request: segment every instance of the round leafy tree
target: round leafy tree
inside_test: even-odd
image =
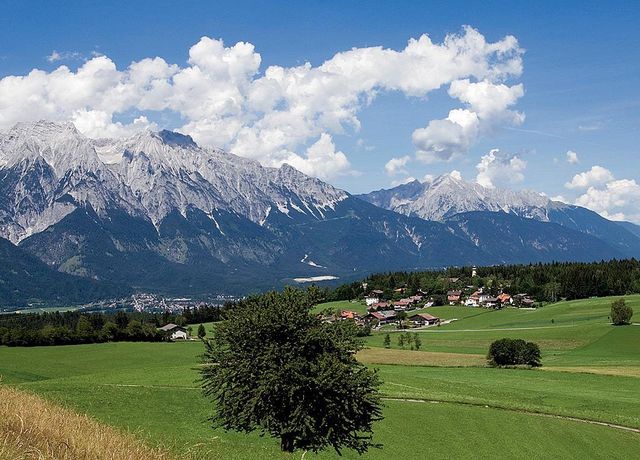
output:
[[[375,446],[372,441],[372,423],[381,419],[378,375],[357,362],[354,355],[363,345],[357,337],[357,327],[350,321],[326,323],[310,314],[312,302],[305,291],[287,288],[282,292],[271,292],[239,302],[230,312],[227,319],[216,328],[213,338],[205,341],[204,365],[201,372],[204,393],[215,401],[215,411],[211,419],[215,427],[244,432],[258,431],[262,434],[280,438],[281,451],[292,452],[297,449],[318,451],[331,446],[339,453],[344,447],[362,453]]]
[[[611,320],[614,325],[620,325],[629,324],[633,315],[633,309],[626,304],[625,299],[618,299],[612,303],[611,308]]]
[[[541,355],[540,350],[537,344],[533,342],[527,342],[521,339],[502,338],[493,342],[490,346],[487,358],[490,364],[496,366],[524,365],[528,365],[533,367],[537,367],[541,365]]]

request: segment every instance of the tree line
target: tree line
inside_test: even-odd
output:
[[[168,323],[182,325],[220,320],[224,310],[230,307],[206,306],[185,309],[181,314],[166,313],[129,312],[121,310],[114,312],[87,313],[78,311],[10,314],[0,315],[0,345],[17,346],[32,346],[95,343],[119,341],[144,341],[151,342],[165,340],[165,335],[157,328]]]
[[[472,267],[452,267],[445,270],[410,272],[392,272],[372,274],[362,281],[344,284],[326,293],[327,300],[349,300],[360,298],[373,289],[383,291],[382,298],[387,300],[398,296],[393,290],[403,288],[402,296],[411,295],[421,291],[433,296],[436,301],[443,301],[447,291],[464,288],[469,285],[485,288],[489,293],[501,291],[511,294],[526,293],[539,301],[554,302],[562,299],[571,300],[592,297],[597,297],[640,293],[640,261],[632,259],[587,263],[571,262],[519,265],[502,265],[477,268],[477,276],[472,278]],[[362,283],[366,284],[366,293]]]

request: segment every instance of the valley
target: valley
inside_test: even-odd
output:
[[[409,459],[423,459],[425,442],[431,458],[472,458],[480,454],[497,458],[527,458],[587,456],[591,458],[628,458],[628,453],[640,447],[640,433],[608,425],[640,429],[640,327],[636,325],[613,327],[607,320],[612,297],[555,303],[536,310],[505,309],[495,311],[461,306],[431,307],[426,310],[445,319],[458,318],[449,324],[417,331],[423,338],[421,351],[401,350],[393,339],[390,350],[383,347],[384,330],[366,338],[367,346],[357,358],[378,371],[383,384],[384,419],[375,426],[375,440],[385,446],[371,451],[362,458],[387,458],[391,455]],[[3,384],[30,392],[124,430],[153,447],[167,448],[177,456],[247,459],[260,458],[288,458],[271,439],[254,436],[209,429],[210,402],[202,397],[198,381],[199,356],[203,347],[198,341],[179,343],[124,343],[0,349],[0,372]],[[503,337],[515,337],[538,342],[543,353],[541,369],[499,369],[486,367],[484,357],[491,340]],[[640,311],[640,296],[626,296],[628,303]],[[334,458],[330,451],[306,458]],[[327,305],[336,309],[348,303]],[[360,458],[347,452],[345,458]],[[205,326],[211,332],[213,322]]]

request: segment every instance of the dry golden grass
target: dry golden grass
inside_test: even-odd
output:
[[[171,455],[161,450],[148,447],[129,435],[120,432],[113,428],[103,425],[91,418],[57,406],[34,395],[0,385],[0,459],[5,460],[117,460],[171,459]]]
[[[485,356],[477,354],[467,354],[457,353],[435,352],[417,351],[371,347],[360,350],[357,354],[357,359],[361,362],[367,364],[387,364],[429,366],[463,367],[474,366],[483,366],[487,363]]]

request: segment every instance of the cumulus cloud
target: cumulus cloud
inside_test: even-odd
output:
[[[609,181],[613,180],[613,175],[611,171],[598,165],[594,165],[590,170],[577,174],[573,177],[571,181],[566,183],[565,187],[569,189],[574,189],[587,188],[592,186],[601,185]]]
[[[580,189],[580,195],[573,201],[576,205],[588,208],[611,220],[629,220],[640,224],[640,185],[633,179],[616,179],[611,171],[596,164],[589,170],[574,176],[572,180],[564,185],[570,189]]]
[[[489,153],[481,157],[480,161],[476,166],[478,173],[476,177],[476,182],[485,187],[494,188],[497,183],[515,183],[520,182],[525,178],[523,173],[526,168],[527,163],[516,155],[511,155],[496,149],[492,149]]]
[[[405,156],[397,158],[393,158],[385,164],[385,169],[388,175],[395,175],[401,173],[407,173],[406,169],[406,165],[410,160],[410,156]]]
[[[570,150],[566,152],[566,161],[570,164],[578,164],[579,162],[578,154],[575,152],[571,150]]]
[[[603,216],[612,220],[630,220],[640,224],[640,185],[635,180],[623,179],[618,180],[611,180],[601,187],[589,187],[585,193],[578,197],[575,203],[580,206],[584,206],[597,212]]]
[[[270,167],[288,163],[310,174],[325,178],[350,171],[349,158],[335,147],[334,136],[360,129],[359,110],[373,102],[380,93],[392,91],[423,99],[429,92],[448,86],[449,94],[466,105],[451,111],[445,120],[436,120],[413,134],[419,156],[446,159],[457,153],[463,153],[481,135],[502,124],[517,124],[523,116],[511,109],[523,92],[521,85],[508,86],[504,82],[522,73],[522,52],[515,37],[509,36],[495,42],[487,42],[484,36],[473,28],[465,27],[461,33],[449,35],[440,43],[435,43],[426,35],[411,40],[400,50],[377,47],[356,48],[338,53],[316,67],[308,63],[292,67],[270,66],[262,70],[262,59],[252,43],[240,42],[228,47],[222,41],[204,37],[190,48],[187,64],[183,66],[168,63],[160,57],[141,59],[120,70],[108,56],[94,56],[74,71],[63,65],[50,72],[35,69],[26,75],[0,78],[0,129],[6,129],[17,122],[40,119],[73,120],[84,133],[93,136],[125,136],[135,130],[154,126],[149,120],[154,112],[171,112],[185,122],[176,129],[192,136],[200,144],[226,148],[239,155],[255,159]],[[129,123],[117,122],[129,113],[138,113],[142,116]],[[50,54],[51,63],[63,59],[62,52]]]
[[[449,160],[459,155],[464,154],[480,135],[490,132],[499,126],[511,126],[521,124],[524,120],[524,114],[510,109],[524,93],[522,84],[510,86],[485,80],[477,82],[472,82],[468,79],[454,80],[450,85],[448,92],[450,96],[457,99],[466,104],[466,108],[451,110],[446,118],[441,120],[432,120],[426,127],[415,130],[413,134],[413,143],[417,150],[417,157],[426,162],[431,162],[437,160]]]

